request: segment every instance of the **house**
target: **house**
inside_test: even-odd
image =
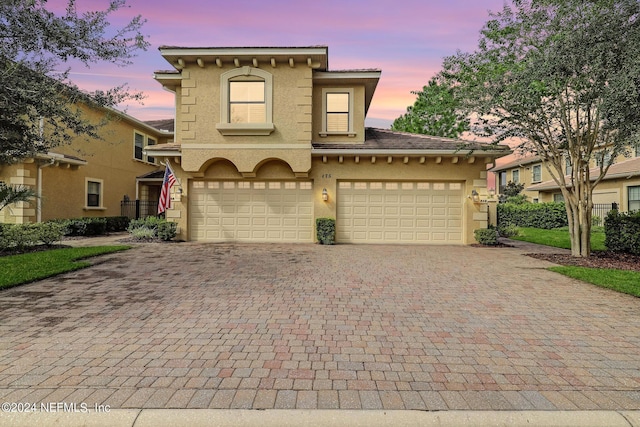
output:
[[[621,155],[615,161],[609,169],[606,175],[593,191],[593,204],[610,206],[615,203],[622,211],[640,210],[640,146],[633,148],[630,153],[634,157],[628,158]],[[496,174],[497,188],[501,188],[509,182],[525,184],[523,192],[532,202],[562,202],[563,198],[559,185],[555,181],[538,156],[529,156],[509,162],[491,169]],[[594,162],[593,167],[590,171],[590,176],[593,181],[599,176],[599,168]],[[565,170],[565,182],[570,182],[571,166],[567,164]],[[608,209],[604,209],[605,214]]]
[[[112,109],[84,106],[83,110],[89,118],[97,121],[109,116],[109,120],[101,130],[103,140],[87,139],[82,136],[75,137],[69,144],[10,165],[0,165],[0,181],[32,187],[41,196],[31,203],[22,203],[0,210],[0,222],[11,223],[30,223],[62,218],[121,216],[121,200],[126,199],[134,200],[140,198],[155,199],[154,214],[162,180],[135,179],[159,169],[158,160],[143,153],[143,147],[158,144],[165,144],[173,139],[172,132],[159,130],[132,117]]]
[[[315,218],[336,217],[336,241],[343,243],[397,243],[474,244],[473,230],[487,226],[486,182],[488,165],[510,152],[508,148],[444,138],[408,134],[364,127],[364,121],[382,73],[376,69],[329,70],[327,46],[295,47],[184,47],[162,46],[159,51],[173,69],[155,72],[155,79],[176,96],[175,143],[145,148],[146,155],[168,160],[179,182],[172,189],[172,207],[166,212],[167,218],[178,223],[179,238],[192,241],[311,242],[315,241]]]

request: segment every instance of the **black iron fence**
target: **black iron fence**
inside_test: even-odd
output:
[[[158,201],[136,200],[122,200],[121,203],[121,216],[125,216],[131,219],[136,219],[145,218],[151,216],[155,216],[157,213]]]
[[[600,226],[604,226],[604,220],[609,212],[612,210],[618,210],[619,208],[618,204],[614,202],[614,203],[597,204],[593,204],[592,213],[592,221],[593,225]]]

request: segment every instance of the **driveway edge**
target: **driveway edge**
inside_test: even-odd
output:
[[[233,427],[248,426],[273,427],[304,426],[330,426],[347,427],[392,426],[397,427],[418,425],[423,426],[453,427],[464,426],[521,427],[539,426],[558,427],[594,427],[598,426],[621,427],[640,427],[640,411],[447,411],[373,410],[241,410],[199,409],[115,409],[105,413],[0,413],[0,426],[47,426],[56,425],[97,427],[101,426],[128,427],[199,426]]]

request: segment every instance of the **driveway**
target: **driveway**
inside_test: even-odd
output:
[[[349,245],[336,246],[264,244],[182,244],[144,244],[126,252],[101,257],[94,267],[0,293],[0,395],[2,402],[59,402],[107,405],[114,408],[332,408],[457,410],[640,409],[640,299],[591,286],[544,270],[550,264],[524,256],[521,248],[499,248]]]

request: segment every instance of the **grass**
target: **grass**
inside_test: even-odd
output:
[[[88,262],[78,262],[87,258],[129,249],[130,246],[120,246],[104,246],[86,247],[66,248],[0,257],[0,289],[6,288],[54,276],[59,274],[84,268],[91,264]]]
[[[557,267],[550,267],[549,270],[602,287],[611,289],[638,297],[640,297],[640,272],[623,270],[590,268],[573,266],[559,266]]]
[[[549,246],[567,249],[571,248],[569,232],[567,227],[549,230],[543,229],[518,227],[519,235],[511,237],[512,239]],[[591,240],[591,249],[595,251],[603,251],[607,249],[604,244],[605,234],[602,227],[592,227]]]

